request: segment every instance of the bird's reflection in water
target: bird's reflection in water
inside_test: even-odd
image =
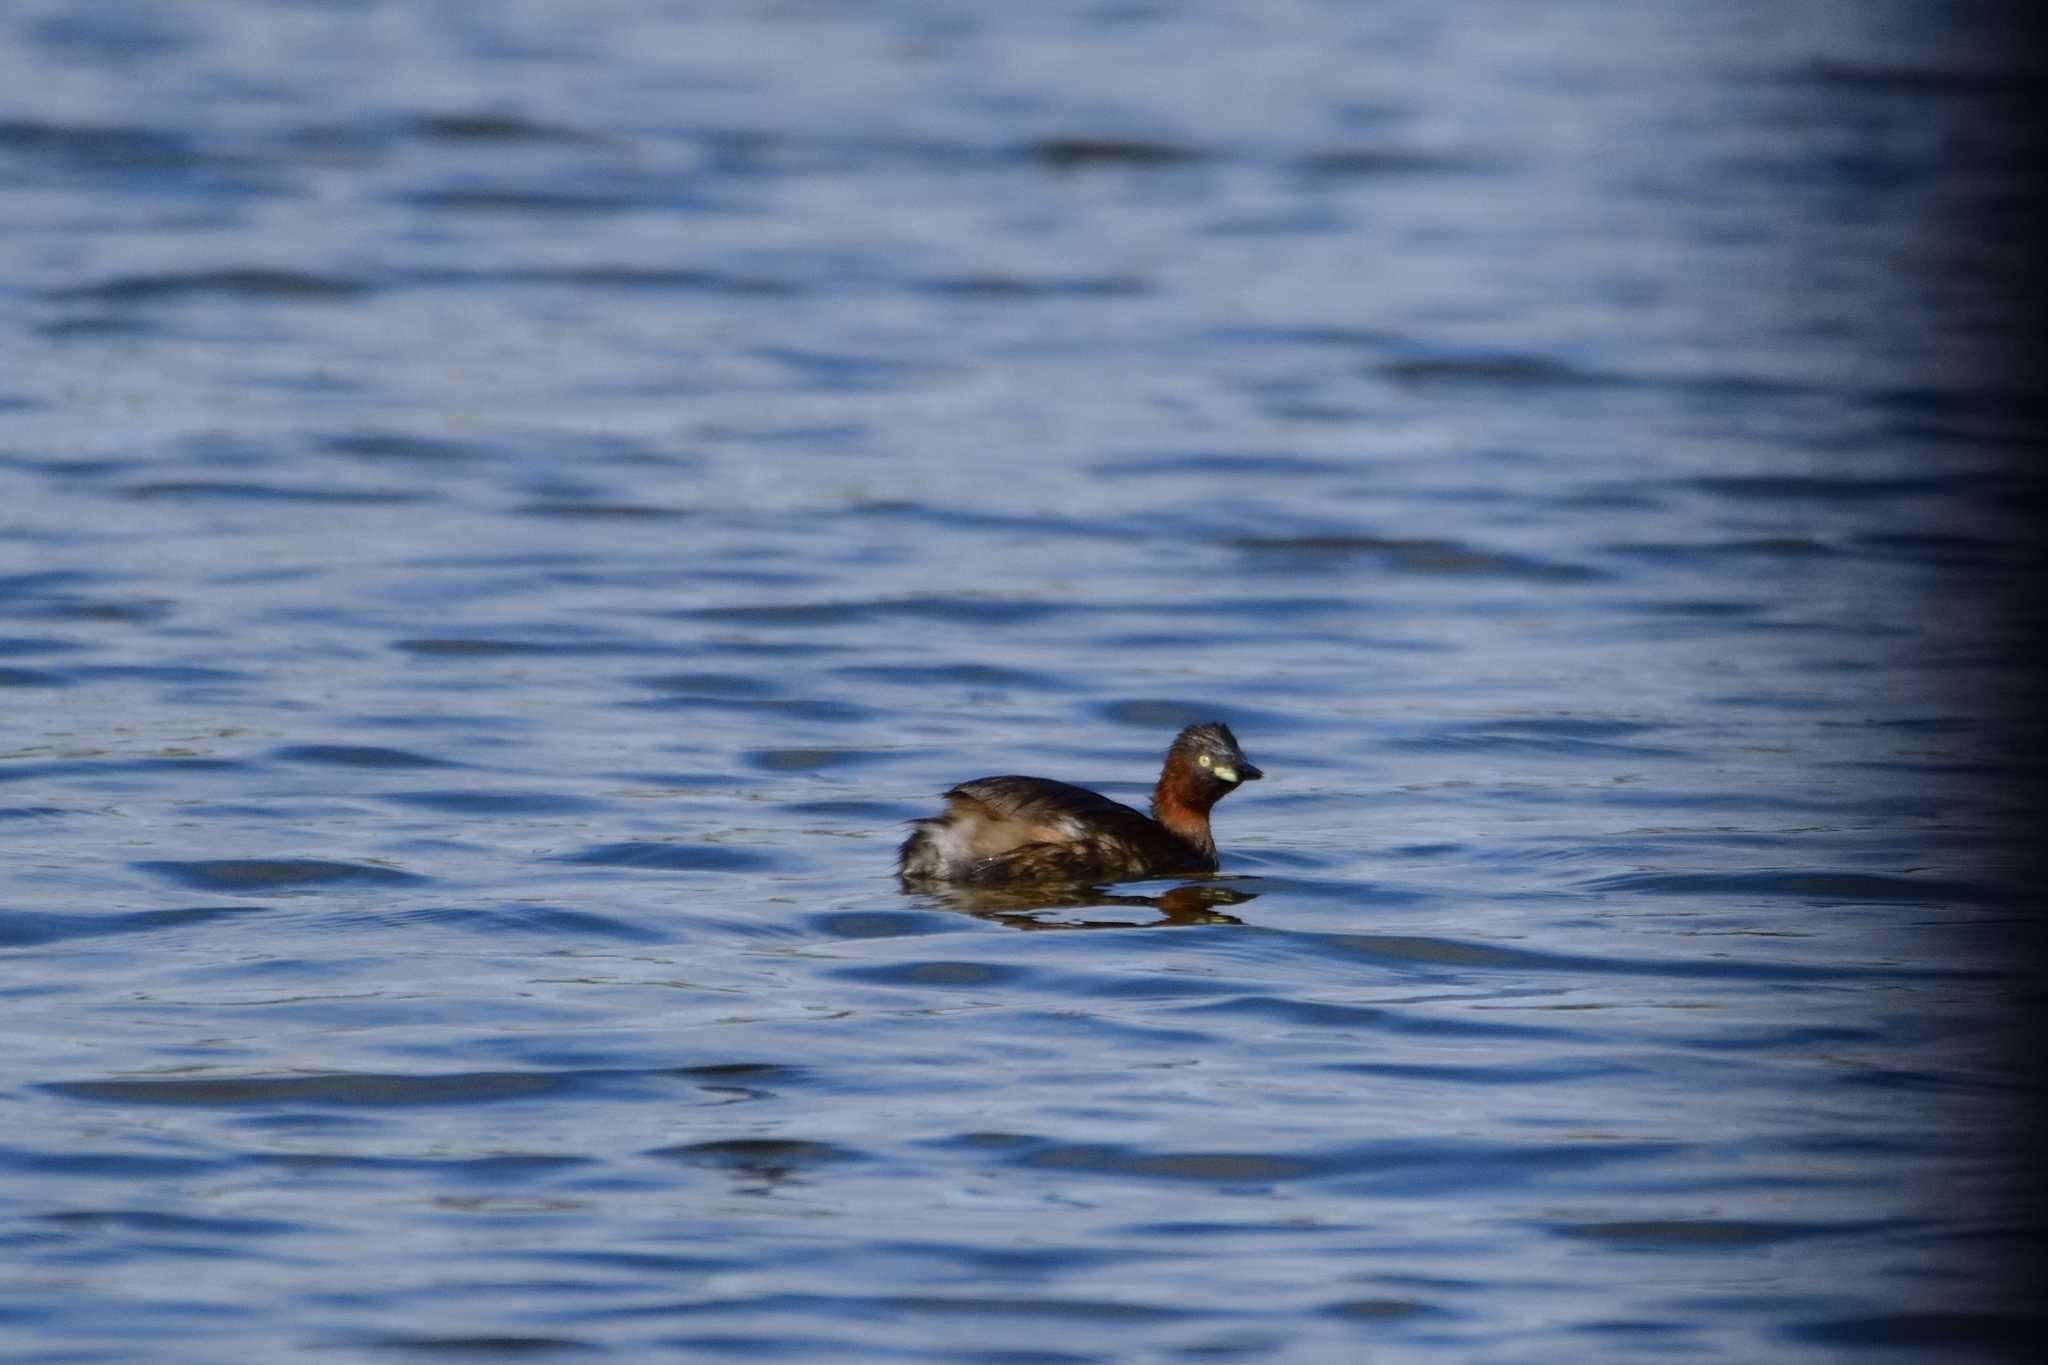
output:
[[[1224,912],[1221,907],[1239,905],[1256,898],[1259,892],[1241,890],[1214,879],[1185,883],[1157,895],[1117,893],[1093,886],[1054,885],[993,888],[921,885],[904,889],[974,916],[1026,930],[1116,929],[1244,923],[1240,918]],[[1158,913],[1157,919],[1062,917],[1056,912],[1099,907],[1141,907]]]

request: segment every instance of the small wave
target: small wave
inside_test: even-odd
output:
[[[1404,357],[1379,362],[1374,368],[1384,378],[1411,387],[1551,388],[1607,387],[1630,382],[1621,376],[1598,372],[1539,355],[1506,353],[1479,353],[1475,354]]]
[[[354,935],[369,929],[410,930],[422,926],[457,929],[497,938],[509,933],[528,933],[569,940],[610,939],[631,942],[661,942],[672,935],[613,916],[554,905],[514,902],[488,906],[463,905],[393,908],[323,917],[317,927]]]
[[[1008,301],[1017,301],[1103,298],[1116,299],[1147,293],[1150,287],[1141,280],[1126,276],[1030,278],[1004,274],[943,277],[926,281],[921,287],[926,292],[943,296]]]
[[[601,1342],[590,1339],[531,1333],[413,1334],[370,1334],[337,1342],[314,1342],[311,1349],[362,1349],[393,1352],[404,1355],[447,1356],[500,1361],[533,1357],[552,1357],[572,1352],[601,1352],[607,1349]]]
[[[925,936],[966,931],[971,923],[957,915],[934,912],[868,911],[837,911],[813,915],[804,921],[814,931],[828,938],[858,940]]]
[[[1448,540],[1394,538],[1354,534],[1235,537],[1230,543],[1254,559],[1272,561],[1274,566],[1292,572],[1306,566],[1370,558],[1386,568],[1405,573],[1456,576],[1496,576],[1542,582],[1591,582],[1611,576],[1587,565],[1541,559],[1492,550]]]
[[[53,1082],[40,1088],[69,1098],[108,1103],[210,1108],[290,1104],[372,1107],[463,1104],[552,1096],[571,1091],[586,1080],[586,1072],[473,1072],[432,1075],[348,1073],[256,1077],[148,1078]]]
[[[1291,1152],[1156,1151],[1109,1144],[1034,1143],[1008,1158],[1010,1165],[1073,1176],[1136,1178],[1209,1184],[1258,1186],[1309,1181],[1339,1181],[1356,1188],[1398,1190],[1409,1196],[1540,1183],[1549,1176],[1608,1165],[1668,1157],[1685,1150],[1680,1143],[1597,1141],[1555,1144],[1495,1142],[1441,1138],[1430,1140],[1386,1139],[1341,1148]]]
[[[1307,154],[1295,162],[1299,169],[1314,177],[1359,178],[1479,171],[1487,164],[1475,158],[1392,146],[1353,146],[1327,149]]]
[[[680,508],[636,503],[577,500],[542,500],[526,503],[512,509],[513,515],[570,520],[609,521],[665,521],[691,516],[691,512]]]
[[[1807,537],[1756,537],[1727,540],[1696,542],[1622,542],[1601,547],[1606,552],[1663,564],[1717,566],[1729,561],[1766,560],[1814,560],[1838,557],[1844,552],[1831,545]]]
[[[402,201],[412,207],[433,212],[550,216],[600,216],[622,213],[645,205],[640,198],[626,194],[609,192],[480,187],[416,191],[401,196]]]
[[[321,302],[353,299],[371,292],[372,286],[365,281],[284,269],[243,268],[131,275],[54,290],[49,297],[58,301],[120,304],[145,303],[196,297],[209,297],[282,302]]]
[[[1424,733],[1393,737],[1385,741],[1385,748],[1398,752],[1513,755],[1566,759],[1599,758],[1630,759],[1671,759],[1697,757],[1689,751],[1673,747],[1626,741],[1624,737],[1654,732],[1654,727],[1628,722],[1607,721],[1596,718],[1519,718],[1494,721],[1456,722],[1435,727]]]
[[[237,682],[250,680],[253,675],[242,671],[195,665],[168,664],[152,665],[93,665],[78,665],[68,670],[70,676],[81,681],[141,681],[175,683]]]
[[[386,866],[319,860],[222,859],[187,861],[143,861],[134,866],[195,889],[249,893],[300,891],[323,886],[354,884],[381,885],[406,885],[426,881],[423,877]]]
[[[45,597],[9,614],[45,620],[144,625],[160,622],[172,614],[175,606],[171,601],[159,598],[94,598],[64,594]]]
[[[188,138],[145,126],[71,123],[15,119],[0,122],[0,148],[11,153],[65,163],[81,169],[131,171],[172,169],[204,165],[211,159],[195,150]]]
[[[741,698],[683,695],[671,695],[619,703],[630,708],[669,711],[722,711],[757,714],[830,724],[849,724],[875,718],[883,714],[874,708],[852,702],[828,699],[778,698]]]
[[[421,114],[410,121],[410,130],[422,138],[462,143],[583,142],[595,140],[593,135],[564,125],[547,124],[508,114],[477,112]]]
[[[915,688],[946,686],[1043,691],[1066,690],[1073,685],[1055,675],[987,663],[959,663],[942,665],[901,665],[887,664],[843,666],[832,671],[839,676]]]
[[[1277,452],[1206,452],[1197,451],[1123,457],[1096,463],[1092,472],[1111,477],[1189,475],[1260,478],[1338,474],[1348,472],[1351,466],[1342,461]]]
[[[1753,897],[1794,898],[1821,904],[1900,903],[2003,905],[2009,898],[1984,885],[1957,880],[1821,870],[1785,870],[1781,871],[1636,873],[1598,878],[1583,884],[1587,890],[1605,893],[1620,892],[1662,896]]]
[[[571,267],[516,267],[489,269],[440,269],[411,272],[404,277],[409,284],[499,290],[506,288],[545,288],[655,294],[699,294],[737,298],[786,298],[812,291],[812,287],[796,280],[694,267],[664,267],[597,264]]]
[[[835,747],[789,747],[750,750],[743,756],[748,765],[760,771],[775,772],[815,772],[852,766],[862,766],[881,761],[891,756],[888,751],[867,749]]]
[[[570,864],[664,871],[736,871],[755,870],[778,866],[778,860],[763,852],[729,845],[652,842],[625,842],[593,846],[562,857],[558,860]]]
[[[396,804],[469,815],[550,815],[589,812],[609,809],[605,802],[557,793],[457,790],[385,792],[378,798]]]
[[[1544,952],[1463,940],[1344,934],[1307,934],[1296,932],[1287,934],[1288,940],[1308,940],[1320,957],[1363,960],[1396,967],[1436,964],[1468,970],[1505,971],[1541,975],[1637,976],[1738,981],[1969,980],[1997,979],[2002,972],[1781,961],[1758,957],[1737,958],[1713,956],[1654,958]]]
[[[186,479],[154,481],[130,485],[120,490],[122,496],[139,501],[170,500],[199,500],[303,503],[376,506],[422,502],[425,494],[396,490],[354,489],[329,486],[286,486],[244,481]]]
[[[262,906],[211,906],[103,914],[14,910],[0,910],[0,947],[27,947],[82,938],[156,932],[208,923],[222,918],[263,913]]]
[[[37,655],[69,653],[85,647],[80,642],[52,637],[0,637],[0,657],[20,657]]]
[[[561,640],[520,639],[499,637],[469,638],[426,637],[404,639],[394,642],[395,648],[421,657],[481,659],[512,656],[624,656],[668,653],[672,651],[651,644],[612,637]]]
[[[1513,1039],[1558,1039],[1575,1037],[1572,1031],[1557,1027],[1457,1018],[1434,1017],[1411,1010],[1299,1000],[1270,996],[1244,996],[1232,1000],[1189,1007],[1188,1014],[1217,1014],[1235,1018],[1264,1019],[1286,1026],[1288,1030],[1323,1030],[1354,1034],[1368,1032],[1437,1037]]]
[[[756,1137],[713,1140],[653,1149],[645,1155],[691,1164],[738,1168],[755,1171],[764,1170],[790,1171],[830,1164],[838,1164],[860,1159],[861,1153],[834,1143],[801,1139]]]
[[[1034,969],[1007,963],[941,960],[892,963],[834,969],[829,974],[841,979],[879,985],[920,989],[933,988],[976,988],[1013,985],[1039,975]]]
[[[109,1208],[68,1210],[33,1215],[33,1222],[73,1235],[108,1233],[138,1233],[153,1237],[255,1237],[289,1235],[305,1231],[302,1224],[271,1219],[239,1217],[208,1217],[154,1210]]]
[[[1127,137],[1080,135],[1046,137],[1027,144],[1024,153],[1052,170],[1071,171],[1096,167],[1114,167],[1148,169],[1183,166],[1207,159],[1211,154],[1193,145]]]
[[[398,770],[451,766],[447,761],[409,751],[375,746],[354,745],[312,744],[281,747],[272,751],[274,757],[287,761],[350,768]]]
[[[1747,1252],[1759,1247],[1826,1236],[1866,1234],[1886,1226],[1878,1223],[1830,1224],[1741,1220],[1698,1219],[1694,1220],[1650,1220],[1551,1224],[1550,1231],[1563,1238],[1598,1243],[1618,1250],[1655,1251],[1716,1251]]]
[[[396,432],[364,431],[327,436],[319,442],[320,449],[372,461],[417,462],[423,464],[437,464],[475,459],[485,454],[485,448],[475,443]]]
[[[1987,486],[1984,478],[1960,474],[1947,476],[1904,478],[1821,477],[1778,475],[1703,477],[1685,481],[1683,485],[1732,500],[1784,502],[1829,502],[1913,499],[1948,493],[1965,493]]]

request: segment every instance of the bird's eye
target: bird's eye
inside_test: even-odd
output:
[[[1203,754],[1198,757],[1198,762],[1200,766],[1207,768],[1211,766],[1212,762],[1211,756],[1207,754]]]

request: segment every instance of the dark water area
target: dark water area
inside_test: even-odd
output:
[[[2036,556],[2042,403],[2009,369],[2035,190],[2014,126],[2032,86],[1977,10],[1931,5],[930,5],[31,3],[0,24],[0,1030],[0,1353],[11,1361],[580,1359],[1002,1362],[2029,1359],[2043,1322],[2013,1279],[2040,1239],[2025,1116],[2040,1078],[2011,1031],[2041,994],[2029,940],[2041,756],[2033,618],[2009,605]],[[1225,719],[1268,777],[1218,808],[1219,877],[1009,897],[905,891],[891,873],[903,825],[975,775],[1039,772],[1142,804],[1176,726]]]

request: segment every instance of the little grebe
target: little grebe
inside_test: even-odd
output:
[[[899,875],[907,882],[945,882],[989,887],[1030,883],[1100,883],[1216,870],[1218,863],[1208,817],[1212,807],[1241,783],[1264,775],[1246,759],[1228,726],[1212,722],[1182,729],[1169,751],[1152,798],[1152,818],[1090,790],[1048,779],[1012,775],[987,777],[963,783],[946,792],[947,806],[939,816],[920,820],[899,851]]]

